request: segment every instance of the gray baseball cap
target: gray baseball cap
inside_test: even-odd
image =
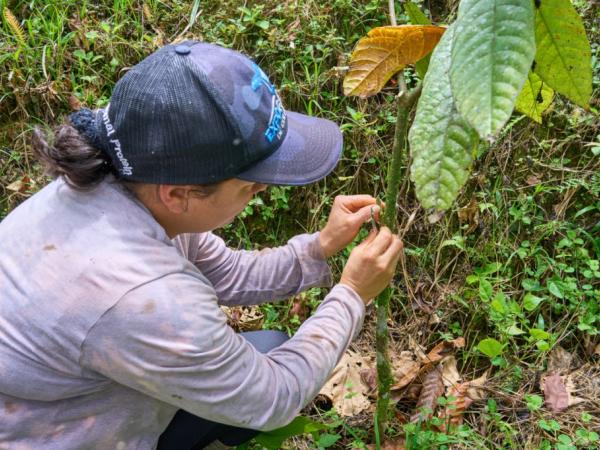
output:
[[[180,44],[167,45],[149,56],[131,69],[116,83],[109,106],[96,112],[95,123],[97,134],[95,141],[110,157],[118,175],[123,179],[152,183],[179,184],[209,184],[233,177],[267,184],[302,185],[321,179],[333,170],[340,157],[343,141],[341,132],[334,122],[293,112],[286,112],[275,88],[261,68],[239,52],[208,43],[188,41]]]

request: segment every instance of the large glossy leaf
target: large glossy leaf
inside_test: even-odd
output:
[[[366,37],[360,39],[351,57],[349,71],[344,80],[344,94],[365,97],[371,96],[379,92],[393,75],[409,64],[413,64],[429,53],[435,46],[446,28],[434,26],[403,25],[399,26],[378,27],[370,31]]]
[[[512,113],[516,99],[526,79],[535,55],[534,20],[533,4],[531,0],[462,0],[459,7],[456,32],[452,49],[452,63],[450,75],[453,93],[458,109],[462,115],[478,132],[481,137],[490,137],[496,134],[506,122]]]
[[[443,210],[449,208],[468,178],[469,168],[478,139],[477,133],[460,115],[454,105],[448,72],[451,58],[451,47],[455,26],[450,26],[433,53],[429,69],[423,83],[423,91],[418,103],[416,115],[409,134],[409,141],[412,155],[411,178],[415,184],[417,196],[423,207]]]
[[[528,116],[538,123],[542,122],[542,114],[550,105],[553,99],[554,91],[533,72],[530,72],[528,78],[523,87],[517,99],[515,107],[517,111]]]
[[[431,25],[431,21],[429,19],[421,10],[418,5],[410,1],[406,1],[403,5],[405,12],[409,18],[411,24],[416,25]],[[429,64],[430,60],[431,54],[426,55],[426,56],[415,63],[415,68],[417,73],[421,79],[423,79],[428,69]]]
[[[588,107],[592,91],[592,74],[590,45],[580,18],[570,0],[541,0],[536,12],[535,23],[535,34],[537,47],[535,72],[551,87],[556,91],[564,95],[574,102],[584,107]]]

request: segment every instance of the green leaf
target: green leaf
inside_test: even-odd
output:
[[[536,411],[541,408],[542,404],[543,404],[543,400],[541,396],[534,394],[528,394],[523,398],[525,398],[527,405],[528,409],[533,412],[534,411]]]
[[[270,431],[261,433],[254,438],[256,442],[270,450],[275,450],[279,449],[284,441],[290,437],[307,433],[310,433],[328,428],[325,424],[320,423],[303,416],[298,416],[294,420],[284,427]]]
[[[409,1],[403,4],[405,12],[409,18],[411,24],[416,25],[431,25],[431,21],[429,19],[421,10],[417,5]],[[421,79],[424,79],[426,73],[430,62],[431,54],[429,54],[423,58],[415,63],[415,68],[417,73]]]
[[[549,280],[547,283],[547,287],[550,293],[557,297],[558,298],[563,299],[564,297],[563,293],[556,282]]]
[[[583,107],[589,107],[589,102],[592,92],[592,72],[590,44],[587,38],[583,24],[577,12],[569,0],[542,0],[536,11],[535,22],[535,34],[537,47],[535,71],[551,88]]]
[[[409,18],[411,24],[416,25],[430,25],[432,24],[428,17],[422,12],[418,5],[410,1],[406,1],[403,6],[405,12]]]
[[[525,332],[514,324],[507,328],[506,332],[510,335],[513,336],[524,334]]]
[[[526,115],[538,123],[542,123],[541,114],[551,105],[554,95],[554,91],[533,72],[530,71],[527,79],[517,99],[515,106],[516,110]]]
[[[325,433],[320,436],[320,437],[317,443],[318,447],[326,448],[331,446],[337,442],[341,437],[339,434],[333,434]]]
[[[456,31],[452,48],[452,64],[450,70],[452,89],[458,110],[465,119],[476,129],[483,139],[495,135],[509,119],[518,95],[524,84],[535,55],[534,14],[531,0],[464,0],[460,2],[456,26]]]
[[[523,298],[523,307],[528,311],[534,311],[544,299],[540,297],[534,295],[530,293],[527,293]]]
[[[490,358],[494,358],[502,354],[504,346],[499,342],[495,339],[491,338],[486,338],[479,343],[477,348],[483,353]]]
[[[413,160],[411,167],[411,179],[415,182],[416,194],[423,207],[444,210],[449,208],[468,178],[469,170],[478,141],[477,134],[460,116],[454,105],[448,75],[448,69],[450,65],[450,49],[455,27],[451,26],[446,31],[432,54],[431,64],[423,83],[423,91],[418,103],[416,115],[409,134],[409,139]]]
[[[503,314],[507,312],[507,307],[506,303],[505,296],[502,292],[499,292],[494,298],[491,303],[490,305],[493,310],[501,314]]]
[[[535,339],[540,340],[544,340],[549,339],[550,335],[549,333],[545,331],[540,329],[533,328],[529,330],[530,335]]]
[[[487,302],[488,301],[492,298],[493,292],[493,288],[491,283],[487,280],[482,278],[481,280],[480,278],[479,289],[479,295],[482,300]]]

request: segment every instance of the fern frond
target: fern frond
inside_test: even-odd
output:
[[[8,26],[11,30],[21,46],[25,46],[26,44],[25,32],[17,19],[10,9],[8,7],[4,7],[3,12],[3,17]]]

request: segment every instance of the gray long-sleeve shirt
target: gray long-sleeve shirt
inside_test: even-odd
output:
[[[229,327],[218,304],[247,305],[286,297],[309,287],[331,284],[331,276],[315,234],[297,236],[280,248],[258,252],[232,251],[214,234],[182,235],[172,241],[143,205],[119,184],[108,179],[92,192],[78,192],[58,179],[18,207],[0,223],[0,449],[152,449],[179,407],[210,420],[264,431],[285,425],[314,397],[361,326],[364,315],[363,301],[347,286],[335,285],[313,316],[304,323],[290,341],[266,354],[261,354]]]

